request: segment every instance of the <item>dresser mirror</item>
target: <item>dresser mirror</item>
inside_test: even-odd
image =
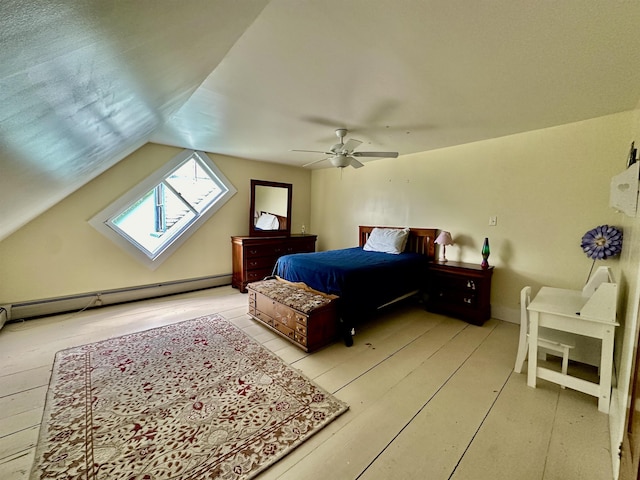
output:
[[[292,184],[257,180],[251,179],[251,188],[250,224],[249,233],[250,236],[289,236],[291,231]]]

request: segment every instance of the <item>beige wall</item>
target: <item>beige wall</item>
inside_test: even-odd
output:
[[[250,182],[252,178],[293,184],[292,228],[298,232],[302,224],[309,224],[310,212],[309,194],[311,175],[307,170],[210,154],[210,156],[239,192],[155,271],[149,270],[91,227],[87,222],[95,214],[176,155],[183,149],[152,144],[148,144],[7,238],[0,242],[0,262],[3,282],[0,286],[0,304],[39,299],[160,282],[231,273],[231,252],[230,235],[247,235],[249,226]]]
[[[362,169],[324,169],[314,171],[312,176],[311,229],[319,235],[319,249],[341,248],[357,244],[357,225],[380,225],[433,227],[450,231],[456,244],[447,248],[447,259],[476,263],[481,261],[480,251],[484,237],[489,237],[491,249],[490,263],[496,266],[492,291],[493,317],[519,322],[519,289],[529,284],[536,292],[542,284],[568,288],[582,288],[592,263],[580,249],[581,236],[588,230],[600,224],[620,224],[623,216],[608,207],[610,178],[625,168],[629,146],[637,129],[633,128],[633,111],[582,122],[454,147],[370,162]],[[497,226],[488,226],[489,216],[497,216]],[[617,268],[620,259],[606,261]]]

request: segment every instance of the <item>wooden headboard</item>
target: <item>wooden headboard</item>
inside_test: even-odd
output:
[[[439,230],[430,228],[410,228],[410,232],[405,251],[422,254],[427,256],[429,260],[435,260],[435,246],[434,241]],[[376,227],[372,226],[359,226],[359,246],[363,248],[372,230]],[[395,228],[400,229],[405,227],[378,227],[379,228]]]

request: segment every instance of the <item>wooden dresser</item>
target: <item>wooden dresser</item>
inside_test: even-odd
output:
[[[429,265],[428,310],[448,315],[464,320],[476,325],[481,325],[491,317],[490,297],[493,266],[484,269],[478,264],[474,264],[452,261],[443,262],[435,261]]]
[[[259,237],[237,236],[231,237],[232,245],[232,264],[233,268],[232,281],[232,287],[237,288],[245,294],[247,283],[261,280],[267,276],[271,275],[277,259],[283,255],[297,253],[314,252],[317,235],[295,234],[290,236],[270,237]]]

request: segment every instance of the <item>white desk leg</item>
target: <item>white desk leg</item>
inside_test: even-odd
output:
[[[533,311],[529,311],[529,318],[530,323],[529,328],[529,337],[528,360],[528,377],[527,382],[528,386],[535,388],[536,386],[537,363],[538,349],[538,336],[539,312]]]
[[[614,336],[615,326],[603,326],[601,357],[600,368],[600,384],[599,391],[598,410],[605,413],[609,412],[610,405],[611,383],[613,362]]]

